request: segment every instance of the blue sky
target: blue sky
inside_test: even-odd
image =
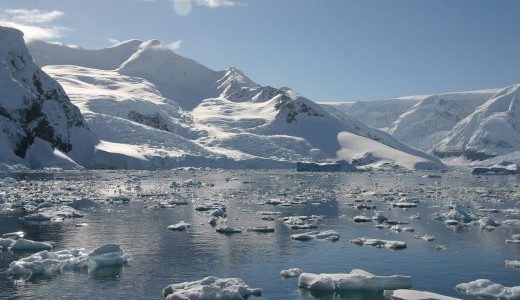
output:
[[[267,85],[292,87],[313,100],[333,101],[387,98],[405,95],[500,87],[520,82],[520,1],[514,0],[316,0],[0,0],[0,24],[17,26],[25,30],[29,38],[40,38],[90,48],[106,47],[114,42],[133,38],[144,39],[158,39],[171,44],[181,53],[214,69],[236,66],[257,82]],[[188,3],[192,10],[184,9]]]

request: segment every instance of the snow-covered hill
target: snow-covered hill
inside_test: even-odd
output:
[[[73,105],[59,84],[35,65],[25,45],[22,33],[15,29],[0,27],[0,103],[0,162],[10,164],[24,164],[30,167],[45,167],[56,166],[68,168],[86,164],[92,160],[98,139],[89,129],[78,108]]]
[[[426,151],[431,151],[457,123],[473,112],[476,108],[495,94],[499,90],[485,90],[478,91],[451,93],[427,96],[398,117],[389,127],[388,132],[395,137],[410,145]]]
[[[232,166],[238,164],[258,167],[288,165],[298,160],[312,160],[335,159],[339,149],[338,134],[345,131],[368,138],[400,151],[424,158],[441,168],[442,164],[437,158],[409,147],[387,134],[367,126],[353,118],[337,112],[330,112],[312,101],[287,88],[264,87],[254,82],[236,68],[219,71],[214,71],[190,59],[180,56],[158,41],[152,40],[140,44],[130,56],[118,67],[107,63],[121,60],[121,51],[114,51],[114,47],[129,49],[137,44],[134,40],[108,49],[90,50],[67,48],[71,52],[79,51],[70,57],[77,57],[73,62],[77,66],[49,65],[44,69],[62,83],[74,103],[78,105],[91,127],[104,141],[117,144],[116,150],[120,152],[126,144],[136,154],[142,155],[155,167],[163,167],[187,161],[197,161],[202,164],[218,160]],[[47,56],[46,63],[53,64],[53,56],[47,54],[54,51],[55,44],[46,48],[40,42],[38,47],[32,47],[32,51],[43,51],[37,57]],[[92,61],[80,53],[89,53]],[[62,63],[57,56],[54,62]],[[97,66],[102,68],[95,69],[88,66]]]
[[[412,96],[410,97],[406,97],[394,99],[348,102],[340,102],[336,103],[332,102],[326,103],[321,103],[324,107],[334,109],[347,114],[359,120],[363,120],[366,125],[383,130],[387,130],[391,123],[395,121],[400,115],[404,113],[419,101],[425,98],[425,96]]]
[[[457,123],[445,138],[440,143],[435,150],[438,156],[462,156],[471,160],[481,160],[497,156],[508,155],[508,159],[512,158],[510,154],[520,150],[520,83],[503,89],[479,107],[472,113],[464,119]]]

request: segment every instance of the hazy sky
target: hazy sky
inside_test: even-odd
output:
[[[254,80],[265,85],[292,87],[313,100],[324,101],[384,98],[413,94],[420,94],[497,87],[520,82],[520,0],[378,0],[123,0],[0,0],[0,24],[18,27],[25,31],[28,39],[40,38],[90,48],[104,47],[126,39],[160,39],[182,54],[198,61],[214,69],[236,66]]]

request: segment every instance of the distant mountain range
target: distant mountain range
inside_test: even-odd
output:
[[[498,140],[476,143],[473,138],[476,123],[488,122],[487,132],[497,127],[495,113],[504,113],[498,103],[480,114],[488,101],[501,102],[496,97],[516,100],[514,91],[493,97],[499,91],[487,91],[404,98],[384,101],[326,105],[317,104],[289,88],[279,88],[258,85],[237,68],[214,71],[193,60],[181,56],[160,42],[132,40],[104,49],[93,50],[35,41],[26,46],[19,30],[0,28],[1,81],[8,83],[8,88],[0,90],[0,116],[1,134],[0,162],[6,165],[21,164],[32,168],[51,167],[124,168],[150,169],[183,166],[204,166],[230,168],[292,168],[296,161],[328,161],[340,158],[363,167],[421,169],[441,169],[445,167],[441,160],[428,152],[444,156],[464,156],[473,151],[486,154],[486,158],[495,155],[482,145],[494,145],[493,151],[510,148]],[[503,119],[513,129],[514,115]]]

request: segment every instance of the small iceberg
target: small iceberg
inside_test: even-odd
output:
[[[360,238],[350,240],[351,243],[362,246],[364,245],[377,247],[378,248],[384,248],[388,249],[397,250],[405,249],[407,248],[407,244],[405,242],[399,241],[386,240],[378,239],[372,239],[364,237]]]
[[[304,233],[296,234],[291,235],[291,239],[301,241],[307,241],[315,239],[323,239],[331,241],[335,241],[339,240],[340,236],[339,235],[336,231],[332,230],[327,230],[325,231],[313,231]]]
[[[262,290],[257,288],[252,288],[239,278],[221,278],[210,276],[197,281],[178,283],[170,285],[163,289],[163,296],[168,300],[242,300],[247,299],[251,296],[256,296],[258,297],[262,295]]]
[[[313,215],[311,216],[295,216],[287,217],[283,218],[283,221],[286,226],[292,229],[313,229],[318,227],[318,221],[322,219],[324,217]]]
[[[123,253],[118,244],[106,244],[90,252],[82,248],[78,249],[55,251],[57,252],[42,251],[10,263],[8,271],[13,277],[27,280],[37,275],[44,276],[52,276],[58,273],[69,270],[77,270],[85,268],[91,270],[104,267],[117,266],[127,263],[127,257]]]
[[[230,226],[221,226],[216,229],[216,232],[223,234],[228,234],[228,235],[237,233],[241,233],[243,231],[240,229],[234,228]]]
[[[33,222],[60,221],[67,218],[79,218],[84,216],[80,212],[73,208],[69,206],[53,206],[49,207],[45,207],[41,208],[36,212],[25,216],[24,215],[23,220]]]
[[[362,270],[354,269],[350,273],[340,274],[322,274],[302,273],[299,278],[298,286],[301,288],[313,291],[336,292],[354,290],[384,290],[407,289],[412,287],[411,277],[395,275],[391,276],[378,276]]]
[[[506,287],[499,284],[493,282],[487,279],[479,279],[474,281],[466,283],[461,283],[456,286],[456,290],[470,296],[483,298],[490,299],[502,299],[507,300],[520,299],[520,286],[510,287]]]
[[[299,268],[288,268],[290,269],[285,269],[280,272],[280,276],[287,278],[292,277],[297,277],[303,273],[303,270]]]
[[[15,251],[26,252],[35,252],[45,250],[50,250],[54,247],[51,243],[47,242],[42,242],[30,240],[22,238],[20,238],[12,241],[14,242],[10,245],[9,250],[15,252]]]
[[[183,221],[180,222],[176,224],[170,225],[167,228],[167,229],[177,231],[182,231],[186,230],[186,229],[191,227],[191,225],[190,224]]]

